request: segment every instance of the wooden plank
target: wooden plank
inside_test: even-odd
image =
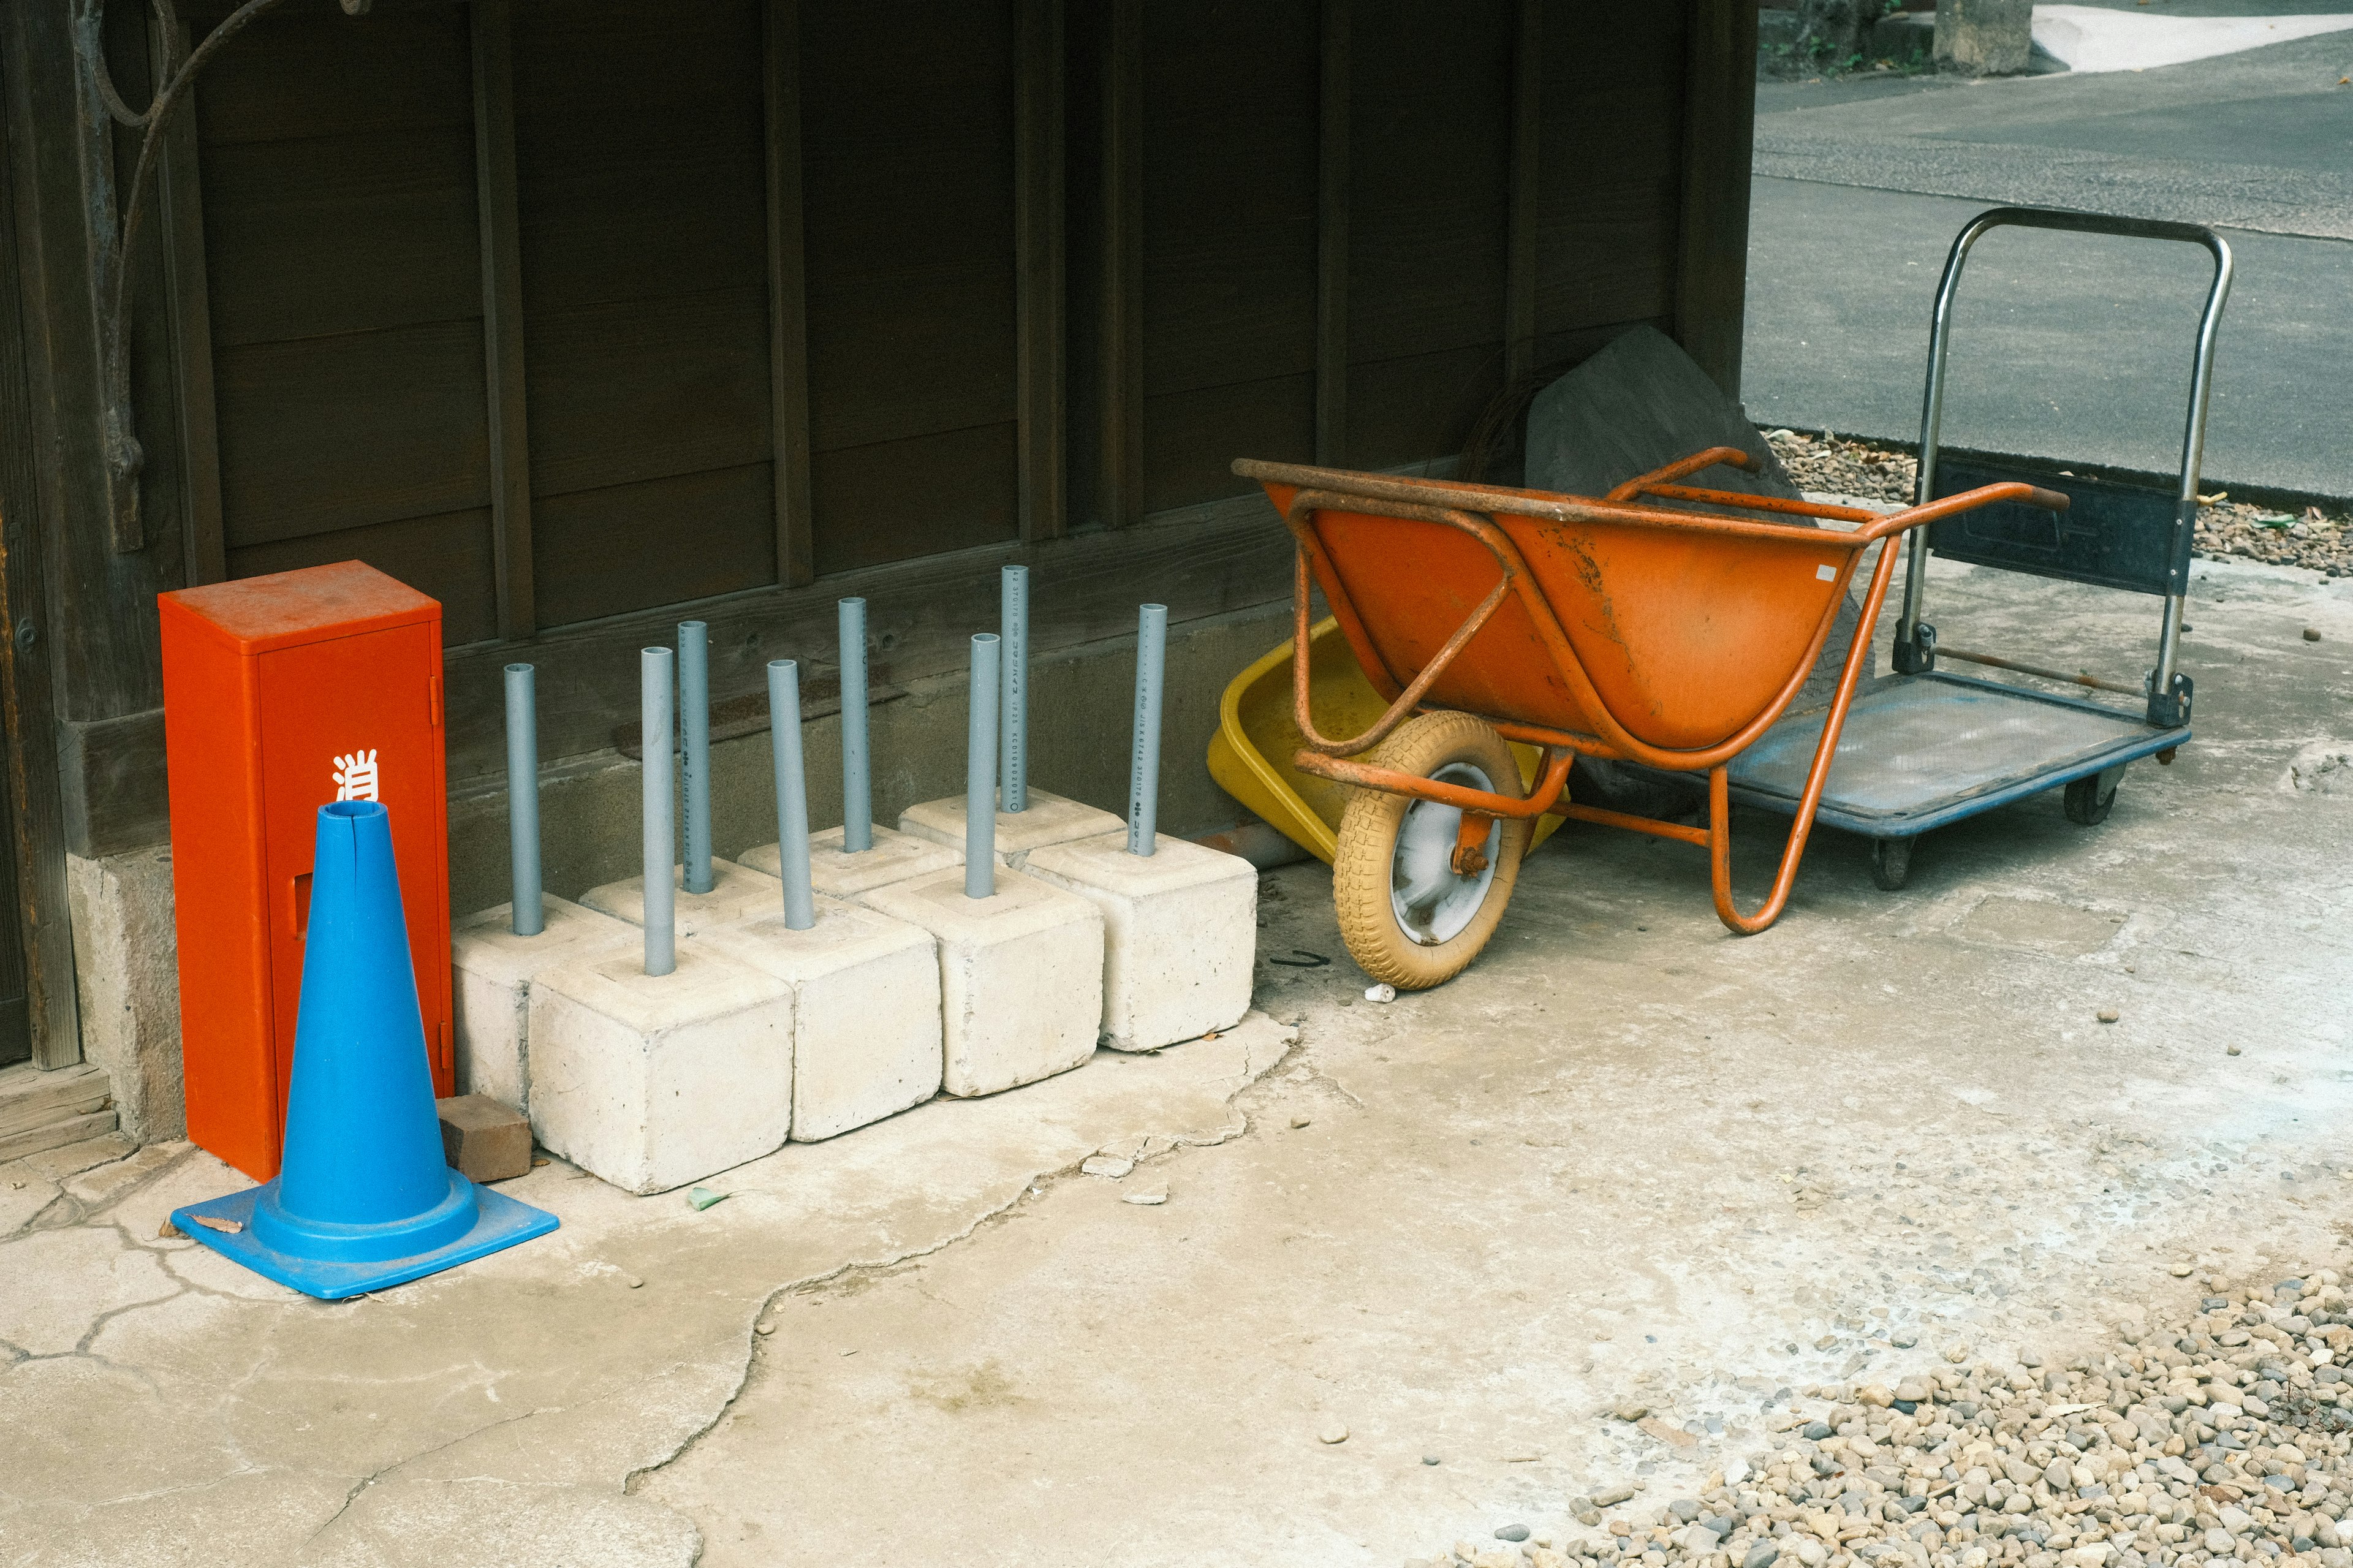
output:
[[[797,0],[766,0],[765,60],[766,263],[769,292],[773,510],[778,579],[786,586],[804,586],[816,575],[811,479],[808,340]]]
[[[475,134],[460,127],[335,135],[291,142],[237,143],[205,150],[203,195],[212,275],[212,333],[217,346],[227,347],[473,318],[480,314]]]
[[[1177,623],[1278,602],[1288,594],[1291,544],[1264,498],[1251,495],[1149,521],[1136,530],[1092,531],[1055,541],[1005,544],[841,574],[803,589],[769,588],[696,607],[712,630],[713,700],[721,702],[761,689],[766,659],[786,657],[824,663],[834,646],[837,597],[864,595],[874,645],[871,672],[877,686],[902,684],[964,667],[973,627],[995,624],[1001,565],[1025,563],[1054,588],[1033,604],[1032,648],[1035,655],[1133,634],[1139,584],[1147,584]],[[666,608],[543,636],[534,647],[543,756],[550,762],[602,751],[637,707],[637,648],[667,637],[679,612]],[[502,667],[512,650],[485,647],[453,651],[447,659],[449,775],[455,786],[503,774]]]
[[[560,310],[534,309],[524,333],[531,373],[533,490],[542,501],[555,495],[768,462],[775,440],[769,393],[768,297],[765,286],[678,297],[638,300]],[[704,522],[690,518],[672,519],[669,526],[671,547],[704,543]],[[771,554],[774,532],[770,505],[762,509],[760,552]]]
[[[765,458],[725,468],[702,469],[640,481],[537,498],[534,541],[541,622],[550,627],[756,588],[776,582],[771,521],[773,485]]]
[[[1019,415],[1018,472],[1020,535],[1029,541],[1058,537],[1067,531],[1065,436],[1067,411],[1065,381],[1064,18],[1062,0],[1019,0],[1018,50],[1016,245],[1018,258],[1018,394]]]
[[[1158,395],[1146,400],[1145,462],[1147,506],[1155,511],[1195,504],[1208,499],[1257,493],[1255,483],[1234,477],[1229,465],[1239,456],[1292,459],[1311,452],[1314,430],[1315,376],[1311,369],[1292,374],[1235,384]]]
[[[106,720],[60,723],[58,742],[64,847],[73,855],[94,858],[168,842],[170,835],[163,710],[159,708]]]
[[[1322,28],[1316,0],[1269,0],[1256,6],[1146,9],[1143,43],[1144,142],[1149,155],[1143,175],[1143,352],[1145,397],[1314,371],[1317,341],[1321,113],[1318,102]],[[1358,54],[1368,34],[1361,15],[1356,18]]]
[[[222,458],[225,533],[229,549],[372,523],[463,510],[491,505],[483,335],[479,321],[462,321],[360,334],[221,350],[215,365]]]
[[[368,18],[355,23],[330,8],[313,8],[309,14],[268,16],[250,26],[205,68],[194,117],[204,146],[431,130],[465,130],[471,114],[467,15],[456,5],[399,10],[379,3]],[[199,38],[218,20],[218,13],[182,6],[187,26]]]
[[[1682,180],[1674,311],[1678,342],[1732,399],[1740,394],[1752,153],[1757,18],[1755,7],[1738,0],[1693,0],[1683,94]]]
[[[1023,300],[1031,300],[1023,236],[1022,75],[1017,5],[978,8],[952,0],[912,0],[900,6],[813,5],[803,16],[806,264],[813,448],[824,452],[1020,419],[1023,405]],[[817,554],[827,556],[833,514],[818,502]]]
[[[1356,390],[1352,462],[1365,468],[1383,468],[1423,462],[1459,452],[1478,414],[1503,387],[1498,345],[1488,342],[1385,361],[1357,361],[1351,368]]]
[[[1021,345],[1017,289],[1005,257],[992,255],[965,261],[827,280],[812,289],[807,343],[808,378],[813,393],[810,443],[819,452],[1016,419],[1022,410]]]
[[[1096,516],[1105,527],[1124,528],[1139,523],[1144,517],[1144,216],[1143,0],[1108,0],[1099,73],[1102,89],[1101,307],[1098,334],[1099,422]]]
[[[222,581],[226,569],[206,233],[193,103],[179,110],[164,129],[156,199],[166,279],[165,308],[171,321],[172,362],[178,377],[181,456],[184,472],[184,561],[188,586]],[[174,58],[185,58],[185,39],[174,42]],[[151,21],[151,38],[155,38],[164,24]]]
[[[111,1103],[111,1081],[103,1070],[94,1065],[86,1063],[55,1071],[45,1071],[27,1066],[0,1069],[0,1136],[18,1133],[58,1119],[95,1113]]]
[[[513,28],[516,146],[524,295],[533,313],[727,289],[767,289],[768,91],[761,0],[691,0],[675,5],[648,6],[619,0],[518,0]]]
[[[1354,155],[1350,357],[1355,363],[1376,363],[1502,341],[1506,318],[1512,135],[1511,100],[1517,9],[1514,0],[1471,0],[1441,11],[1402,0],[1359,0],[1353,72],[1359,113]]]
[[[483,321],[496,631],[508,639],[528,638],[537,628],[533,567],[531,476],[514,126],[510,0],[475,0],[470,8],[473,62],[475,181],[480,239],[479,285]],[[465,640],[452,635],[445,613],[445,641]]]
[[[818,539],[817,570],[823,574],[998,542],[1018,536],[1018,425],[1008,422],[817,454],[813,463],[816,510],[826,523]]]
[[[1543,0],[1519,0],[1518,27],[1513,58],[1511,167],[1504,342],[1504,382],[1514,384],[1531,374],[1536,325],[1537,244],[1543,79]]]
[[[1351,0],[1323,0],[1318,135],[1316,345],[1314,461],[1335,467],[1346,461],[1348,418],[1348,288],[1351,262],[1349,226],[1352,195],[1350,165],[1353,118],[1351,74]]]
[[[14,1160],[113,1132],[118,1125],[119,1112],[111,1108],[99,1112],[65,1119],[46,1127],[0,1138],[0,1162]]]
[[[1584,13],[1575,27],[1555,26],[1543,38],[1547,89],[1538,163],[1537,331],[1546,334],[1672,314],[1677,268],[1685,24],[1683,6],[1609,6]]]

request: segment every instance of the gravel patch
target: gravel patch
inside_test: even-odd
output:
[[[2195,552],[2209,559],[2239,558],[2315,570],[2331,577],[2353,576],[2353,512],[2312,506],[2293,513],[2232,500],[2226,490],[2201,497]],[[1767,436],[1785,468],[1802,489],[1895,503],[1909,503],[1916,476],[1915,452],[1911,446],[1857,440],[1831,433],[1812,434],[1777,428]]]
[[[1631,1490],[1616,1486],[1568,1502],[1580,1531],[1535,1532],[1526,1544],[1465,1542],[1408,1568],[2353,1568],[2353,1386],[2337,1363],[2353,1359],[2353,1318],[2335,1271],[2204,1297],[2197,1315],[2159,1324],[2120,1326],[2102,1352],[2059,1368],[2025,1351],[2017,1363],[1975,1359],[1962,1343],[1891,1384],[1812,1386],[1767,1397],[1774,1444],[1733,1460],[1686,1496],[1605,1518]]]

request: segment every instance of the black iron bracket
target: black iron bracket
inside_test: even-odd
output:
[[[2175,673],[2168,689],[2161,693],[2152,690],[2148,698],[2147,719],[2153,727],[2172,728],[2188,724],[2190,719],[2195,681],[2186,674]]]
[[[1908,675],[1928,673],[1936,668],[1936,632],[1933,625],[1924,621],[1914,623],[1909,629],[1909,636],[1900,625],[1892,650],[1892,661],[1896,673]]]
[[[117,552],[139,552],[147,542],[137,493],[145,456],[138,436],[130,384],[129,347],[133,294],[131,280],[145,195],[153,183],[163,129],[204,65],[245,27],[285,0],[247,0],[182,58],[185,35],[170,0],[153,0],[161,47],[153,75],[159,84],[145,110],[133,110],[123,100],[111,80],[104,47],[104,0],[72,0],[71,28],[74,54],[79,163],[89,244],[91,305],[100,356],[103,463],[111,543]],[[118,194],[114,174],[114,134],[117,124],[143,132],[129,187]],[[347,16],[365,15],[374,0],[339,0]]]

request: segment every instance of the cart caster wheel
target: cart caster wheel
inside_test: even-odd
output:
[[[1509,900],[1531,829],[1528,822],[1496,819],[1470,870],[1457,871],[1454,862],[1461,813],[1453,806],[1369,790],[1354,793],[1342,816],[1334,864],[1334,900],[1342,936],[1352,957],[1370,978],[1412,991],[1435,986],[1462,970],[1487,943]],[[1399,728],[1372,758],[1384,767],[1515,797],[1524,795],[1517,761],[1493,728],[1467,713],[1436,712],[1417,717]]]
[[[1881,889],[1893,891],[1904,888],[1908,877],[1910,857],[1915,840],[1909,837],[1873,839],[1872,857],[1872,874],[1874,884]]]
[[[2117,788],[2116,781],[2109,775],[2102,774],[2077,779],[2065,785],[2063,798],[2064,812],[2069,820],[2084,826],[2096,826],[2107,818],[2112,809]]]

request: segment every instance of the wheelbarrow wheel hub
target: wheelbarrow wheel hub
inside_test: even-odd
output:
[[[1494,930],[1509,900],[1531,831],[1528,820],[1487,816],[1453,804],[1368,789],[1356,792],[1343,813],[1334,865],[1335,907],[1349,952],[1370,977],[1411,990],[1440,984],[1472,962]],[[1444,711],[1419,715],[1400,725],[1376,754],[1379,765],[1423,779],[1514,800],[1525,795],[1516,757],[1493,726],[1470,714]]]

